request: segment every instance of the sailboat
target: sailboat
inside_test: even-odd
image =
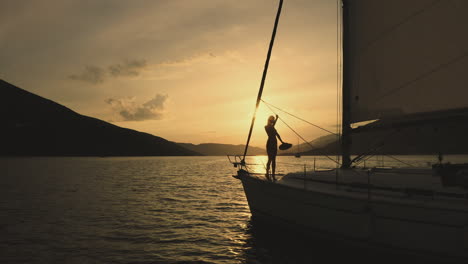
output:
[[[237,169],[236,177],[242,182],[252,217],[258,222],[273,223],[318,237],[348,241],[364,246],[390,248],[413,254],[468,261],[468,221],[467,164],[444,164],[441,157],[439,163],[424,167],[381,167],[363,168],[355,165],[364,157],[372,154],[372,149],[361,155],[351,156],[353,144],[352,137],[362,132],[355,124],[365,121],[381,120],[366,128],[387,131],[400,131],[414,127],[428,126],[430,120],[447,120],[467,116],[468,102],[468,15],[468,1],[462,0],[441,1],[427,0],[410,1],[406,0],[378,1],[374,0],[342,0],[340,8],[341,17],[342,61],[343,65],[342,80],[341,161],[338,167],[327,170],[301,171],[284,175],[279,181],[272,182],[251,171],[245,159],[255,117],[252,121],[245,153],[232,162]],[[260,102],[269,61],[283,2],[280,0],[256,107]]]
[[[299,140],[298,138],[297,151],[295,154],[295,156],[296,158],[300,158],[301,156],[299,148]]]

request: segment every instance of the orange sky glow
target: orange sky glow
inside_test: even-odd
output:
[[[0,46],[2,53],[0,64],[0,78],[15,85],[64,105],[79,113],[108,121],[116,125],[150,133],[176,142],[245,144],[261,77],[278,3],[273,0],[244,1],[230,0],[93,1],[47,0],[43,1],[5,1],[0,10]],[[337,131],[337,1],[321,0],[285,0],[263,96],[266,101],[330,130]],[[263,129],[268,116],[273,114],[261,104],[251,145],[263,147],[266,139]],[[279,112],[288,123],[309,140],[326,134],[322,131]],[[284,140],[296,144],[298,139],[283,123],[278,122],[277,128]]]

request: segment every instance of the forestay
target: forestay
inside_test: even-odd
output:
[[[468,107],[468,15],[468,0],[395,0],[387,1],[365,0],[348,0],[349,16],[343,21],[349,28],[349,53],[351,123],[407,114],[428,112]]]

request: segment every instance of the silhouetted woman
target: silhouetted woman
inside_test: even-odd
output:
[[[277,114],[275,119],[275,116],[270,116],[268,119],[267,124],[265,127],[266,132],[268,136],[268,138],[266,146],[268,157],[268,159],[266,171],[266,176],[268,180],[276,181],[275,174],[276,163],[277,149],[278,149],[277,142],[277,138],[283,143],[284,143],[281,138],[280,136],[274,127],[278,118]],[[270,165],[272,169],[272,173],[270,178],[270,176],[269,171],[270,173]]]

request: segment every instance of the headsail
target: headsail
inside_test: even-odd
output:
[[[343,22],[348,28],[350,36],[347,40],[349,60],[349,81],[350,119],[351,123],[388,117],[394,117],[409,114],[448,110],[468,107],[468,17],[465,13],[468,9],[468,0],[398,0],[386,1],[364,0],[346,0],[349,14],[343,18]]]

